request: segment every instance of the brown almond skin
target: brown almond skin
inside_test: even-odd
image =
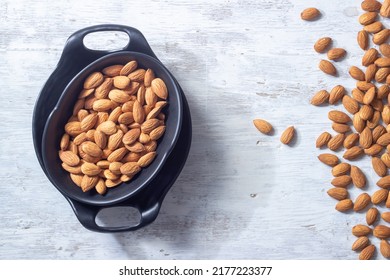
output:
[[[385,189],[390,189],[390,175],[386,175],[388,176],[383,177],[377,181],[377,185],[382,188]]]
[[[327,194],[331,197],[335,199],[340,201],[345,199],[348,198],[348,192],[345,188],[335,187],[336,188],[332,188],[327,191]]]
[[[318,19],[321,15],[320,11],[316,8],[312,7],[308,8],[307,8],[301,12],[301,19],[302,19],[306,21],[312,21]]]
[[[367,181],[365,176],[361,169],[359,167],[352,165],[351,167],[351,171],[350,171],[353,184],[357,187],[360,188],[364,188],[366,185],[366,181]]]
[[[335,178],[336,177],[343,175],[346,175],[351,169],[351,165],[347,163],[340,163],[338,164],[332,168],[332,174]]]
[[[330,95],[326,90],[320,90],[313,96],[310,102],[312,105],[317,106],[321,105],[327,102],[328,102]]]
[[[354,160],[360,157],[364,154],[364,149],[358,146],[355,146],[345,151],[344,155],[343,153],[343,158],[349,160]]]
[[[359,134],[355,133],[352,133],[345,137],[343,144],[344,148],[349,149],[353,147],[358,142],[359,138]]]
[[[344,87],[340,85],[336,85],[330,92],[329,99],[329,104],[333,105],[340,101],[344,97],[345,93],[345,89]]]
[[[376,157],[373,157],[372,160],[372,165],[374,170],[377,174],[378,176],[382,177],[386,176],[387,172],[387,167],[380,158]]]
[[[353,243],[352,248],[353,251],[360,251],[367,247],[369,244],[370,243],[368,237],[366,236],[361,236]]]
[[[261,119],[254,119],[253,122],[255,126],[261,133],[265,134],[269,134],[273,131],[273,127],[268,121]]]
[[[337,110],[332,110],[328,112],[328,118],[333,121],[339,123],[346,123],[351,122],[351,118],[345,113],[341,111]]]
[[[295,130],[294,126],[290,126],[283,132],[280,138],[280,140],[283,144],[287,145],[291,143],[292,139],[293,139],[295,134]]]
[[[382,241],[381,239],[380,246],[380,251],[383,257],[388,258],[390,258],[390,245],[388,241],[383,239]]]
[[[340,201],[336,204],[335,209],[340,212],[346,212],[352,209],[353,209],[353,203],[351,199],[345,199]]]
[[[342,99],[342,103],[344,107],[348,112],[352,114],[356,114],[359,110],[360,108],[359,104],[356,100],[351,97],[347,95],[344,95]]]
[[[327,145],[330,150],[335,151],[342,147],[344,140],[344,134],[340,134],[340,133],[330,139]]]
[[[332,137],[330,133],[326,132],[324,132],[317,138],[316,143],[316,148],[320,148],[327,145],[327,144],[331,138]]]
[[[379,212],[377,208],[373,207],[369,209],[366,214],[366,221],[367,225],[373,225],[377,220],[379,216]]]
[[[366,32],[371,33],[373,34],[377,33],[383,29],[383,25],[380,21],[376,21],[376,22],[370,24],[363,27],[363,30],[368,31]]]
[[[336,187],[339,188],[345,188],[352,183],[352,178],[348,175],[343,175],[336,177],[332,179],[331,184]]]
[[[374,192],[371,197],[371,202],[376,205],[386,201],[387,197],[388,197],[389,191],[386,189],[381,189]]]
[[[354,203],[354,207],[353,208],[355,212],[361,211],[365,209],[371,203],[371,199],[370,195],[366,193],[361,193],[356,199]]]
[[[367,247],[362,250],[359,256],[359,260],[370,260],[373,256],[375,252],[376,248],[374,245],[368,245]]]
[[[367,67],[368,66],[376,61],[378,56],[378,52],[375,48],[371,48],[366,51],[362,58],[362,65]]]
[[[319,53],[324,53],[329,48],[332,43],[332,39],[329,37],[325,37],[318,39],[314,45],[314,50]]]
[[[381,239],[385,239],[390,238],[390,227],[388,227],[384,225],[379,225],[375,227],[373,232],[374,236]]]
[[[335,67],[330,61],[321,59],[319,64],[318,66],[320,70],[326,74],[333,76],[337,76],[338,73],[336,68]]]
[[[388,223],[390,223],[390,212],[383,212],[381,215],[382,219]]]
[[[361,81],[365,81],[365,73],[359,68],[355,66],[351,66],[349,70],[349,73],[351,77],[357,80]]]
[[[336,155],[327,153],[326,153],[318,155],[318,158],[321,162],[329,166],[333,167],[339,164],[339,159]]]
[[[376,12],[367,12],[363,14],[359,17],[359,23],[362,25],[367,25],[372,23],[375,22],[378,15],[378,13]]]
[[[390,45],[388,44],[381,44],[379,48],[380,51],[382,55],[386,57],[390,57]]]
[[[365,225],[359,225],[361,224],[354,226],[352,229],[352,234],[357,237],[365,236],[369,235],[372,231],[371,228]]]
[[[361,2],[361,7],[364,11],[373,12],[379,12],[382,6],[382,5],[379,1],[373,0],[363,0],[365,1]]]
[[[367,50],[369,46],[369,33],[367,31],[363,30],[362,30],[358,32],[357,37],[357,42],[361,49],[363,50]]]
[[[377,144],[373,144],[372,146],[366,149],[364,149],[364,153],[367,155],[371,156],[375,156],[379,154],[382,151],[383,147],[381,145]]]
[[[346,53],[345,49],[341,48],[334,48],[330,50],[329,50],[327,54],[329,60],[333,60],[335,61],[340,60],[345,57]]]

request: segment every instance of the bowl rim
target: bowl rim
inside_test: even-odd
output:
[[[64,89],[48,118],[45,125],[42,138],[42,158],[47,171],[47,177],[56,188],[65,196],[80,202],[92,205],[103,206],[116,204],[128,199],[135,195],[150,184],[162,168],[177,143],[180,134],[183,117],[183,103],[181,91],[175,79],[168,69],[157,59],[143,53],[128,51],[120,51],[108,54],[90,63],[77,73],[70,81]],[[60,184],[51,171],[51,166],[48,162],[46,146],[48,129],[53,118],[58,117],[57,115],[60,107],[65,97],[75,83],[84,81],[80,77],[85,75],[94,71],[101,71],[105,66],[97,66],[106,62],[106,66],[114,64],[108,62],[123,57],[129,57],[129,60],[134,59],[141,64],[143,60],[148,60],[159,67],[169,79],[169,81],[164,80],[164,82],[168,84],[173,88],[175,93],[170,92],[170,97],[173,93],[178,98],[177,102],[178,106],[177,111],[177,120],[172,139],[170,142],[169,148],[159,153],[160,159],[158,164],[150,175],[138,186],[133,190],[121,196],[108,199],[104,199],[100,201],[96,201],[90,197],[81,197],[69,191]],[[58,168],[62,168],[60,165]]]

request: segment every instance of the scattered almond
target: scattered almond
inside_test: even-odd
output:
[[[295,134],[295,130],[294,126],[290,126],[283,132],[280,138],[280,141],[284,144],[288,145],[292,140],[293,139]]]
[[[308,21],[312,21],[317,19],[319,18],[321,14],[319,10],[317,8],[311,7],[309,8],[307,8],[301,12],[301,19]]]
[[[317,40],[314,46],[314,50],[319,53],[323,53],[329,48],[332,43],[332,39],[329,37],[324,37]]]
[[[318,66],[320,70],[329,75],[336,76],[337,76],[337,70],[333,64],[329,61],[325,60],[322,59],[319,64]]]
[[[361,236],[353,243],[352,248],[353,251],[360,251],[367,247],[369,244],[370,243],[368,237],[366,236]]]
[[[361,252],[359,256],[359,260],[370,260],[373,256],[375,252],[376,247],[373,245],[368,245],[368,246],[364,248]]]
[[[373,225],[377,220],[379,216],[379,212],[377,208],[373,207],[374,208],[370,208],[366,213],[366,223],[369,225]]]

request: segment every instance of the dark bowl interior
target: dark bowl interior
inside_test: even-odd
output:
[[[110,54],[103,57],[90,64],[79,73],[66,87],[53,111],[50,115],[44,129],[42,147],[43,160],[47,173],[49,179],[60,192],[71,198],[84,203],[95,205],[108,205],[120,202],[129,198],[136,193],[147,186],[158,173],[164,164],[167,158],[176,144],[181,128],[183,115],[182,98],[179,90],[173,78],[165,67],[156,59],[141,53],[124,51]],[[131,181],[109,189],[107,193],[103,196],[97,193],[93,190],[85,193],[78,187],[73,182],[70,178],[69,173],[62,169],[58,153],[60,140],[64,132],[64,127],[67,121],[72,114],[74,105],[82,88],[83,82],[88,75],[95,71],[100,71],[105,67],[116,64],[125,64],[131,60],[137,60],[139,67],[146,69],[150,68],[154,70],[156,76],[164,80],[169,91],[168,104],[164,109],[166,116],[166,130],[163,137],[158,140],[157,155],[153,162],[134,177]]]

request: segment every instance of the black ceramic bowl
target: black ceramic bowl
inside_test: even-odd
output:
[[[174,79],[166,68],[156,59],[145,54],[135,52],[123,51],[109,54],[95,61],[82,70],[66,87],[53,111],[50,115],[46,124],[43,135],[42,148],[43,161],[47,172],[47,176],[57,189],[67,197],[82,203],[98,206],[114,205],[130,198],[147,186],[154,179],[161,169],[175,146],[180,133],[183,115],[183,104],[181,93]],[[145,69],[150,68],[154,70],[156,77],[163,79],[166,84],[169,93],[168,100],[168,106],[163,109],[166,116],[166,130],[163,136],[158,142],[157,155],[153,162],[134,177],[130,182],[121,184],[114,188],[110,188],[106,194],[102,196],[94,191],[84,192],[71,181],[69,173],[62,169],[60,160],[58,154],[60,139],[64,133],[64,127],[67,121],[72,114],[73,107],[83,86],[83,82],[89,74],[96,71],[100,71],[107,66],[118,64],[125,64],[131,60],[136,60],[141,68]]]

